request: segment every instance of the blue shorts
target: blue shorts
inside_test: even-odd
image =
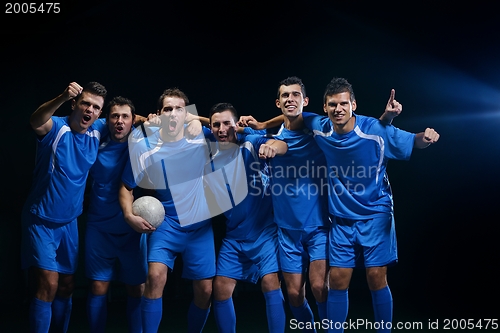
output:
[[[303,274],[307,272],[310,262],[317,260],[326,260],[328,257],[328,237],[329,227],[312,227],[304,230],[294,230],[282,228],[278,228],[279,252],[279,258],[282,272],[290,273]]]
[[[148,235],[148,262],[154,262],[163,263],[173,271],[175,259],[178,255],[182,255],[183,265],[183,270],[182,277],[191,280],[200,280],[214,277],[216,272],[215,256],[214,235],[211,223],[199,223],[201,228],[183,231],[170,225],[168,221],[164,221],[157,230]]]
[[[268,274],[278,272],[279,270],[277,228],[274,224],[265,228],[255,241],[242,241],[224,238],[220,249],[217,261],[217,271],[216,275],[228,277],[236,280],[257,283],[258,279]]]
[[[379,267],[392,265],[397,263],[398,258],[395,228],[393,214],[376,214],[373,219],[358,221],[336,217],[332,217],[332,228],[330,234],[330,266],[346,268]]]
[[[21,263],[23,270],[32,266],[47,270],[54,271],[63,274],[73,274],[76,272],[78,260],[78,232],[77,219],[66,223],[56,223],[47,221],[29,212],[23,211],[23,225],[22,254]]]
[[[85,269],[86,277],[93,280],[102,281],[111,281],[116,279],[128,285],[138,285],[145,282],[147,274],[146,245],[146,235],[133,231],[121,234],[113,234],[101,231],[91,225],[87,225],[85,240]]]

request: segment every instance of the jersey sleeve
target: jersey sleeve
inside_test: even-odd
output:
[[[381,122],[378,119],[374,121],[373,126],[377,128],[377,131],[381,131],[385,142],[385,154],[388,159],[403,160],[409,160],[414,147],[415,134],[398,128],[392,125],[385,124]]]
[[[302,114],[304,125],[306,128],[312,131],[323,131],[324,129],[325,124],[328,119],[326,116],[321,116],[315,113],[307,112],[303,112]]]

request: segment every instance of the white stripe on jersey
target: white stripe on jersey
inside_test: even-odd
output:
[[[359,127],[360,126],[356,126],[354,130],[357,135],[362,138],[370,140],[375,140],[373,141],[377,142],[380,147],[380,156],[377,168],[376,179],[376,183],[378,183],[378,180],[381,169],[382,164],[383,164],[385,149],[385,144],[383,139],[381,136],[366,134],[361,131]]]

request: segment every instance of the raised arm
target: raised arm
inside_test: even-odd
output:
[[[57,109],[63,104],[67,101],[71,100],[77,96],[81,93],[83,88],[79,84],[72,82],[62,93],[53,99],[39,106],[37,110],[32,114],[30,120],[30,124],[33,129],[37,135],[42,136],[47,134],[51,129],[53,124],[51,118]]]
[[[393,88],[391,91],[390,97],[386,106],[384,113],[380,116],[379,120],[387,124],[391,124],[393,119],[399,115],[402,111],[402,105],[398,102],[395,99],[395,91]]]
[[[133,214],[132,207],[134,199],[133,189],[122,183],[119,192],[119,202],[122,209],[125,221],[136,231],[140,233],[147,233],[157,230],[152,226],[145,220],[141,217]]]
[[[419,149],[423,149],[426,148],[430,145],[436,143],[439,139],[440,136],[434,129],[430,128],[425,128],[427,129],[423,132],[417,133],[415,137],[414,143],[414,147]]]

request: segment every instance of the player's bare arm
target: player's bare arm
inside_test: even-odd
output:
[[[416,148],[421,149],[426,148],[430,145],[436,143],[439,139],[440,135],[432,128],[425,128],[427,129],[423,132],[417,133],[415,137],[414,146]]]
[[[284,116],[282,115],[277,116],[266,121],[262,122],[257,121],[253,116],[249,115],[250,116],[241,116],[237,124],[241,127],[250,127],[253,129],[257,130],[261,130],[275,127],[279,126],[283,123],[284,119]]]
[[[30,120],[30,124],[33,129],[37,135],[42,136],[47,134],[51,130],[52,126],[52,121],[51,117],[59,107],[67,101],[71,100],[77,96],[81,93],[83,89],[80,85],[73,81],[60,95],[49,101],[41,105],[31,116]]]
[[[265,159],[268,158],[273,158],[273,157],[285,154],[287,152],[288,148],[287,144],[283,141],[279,140],[270,140],[260,146],[259,149],[259,158]]]
[[[145,220],[141,217],[133,214],[132,209],[133,202],[134,200],[133,189],[122,183],[119,192],[119,202],[122,209],[125,221],[136,231],[140,233],[148,233],[157,230],[152,226]]]

